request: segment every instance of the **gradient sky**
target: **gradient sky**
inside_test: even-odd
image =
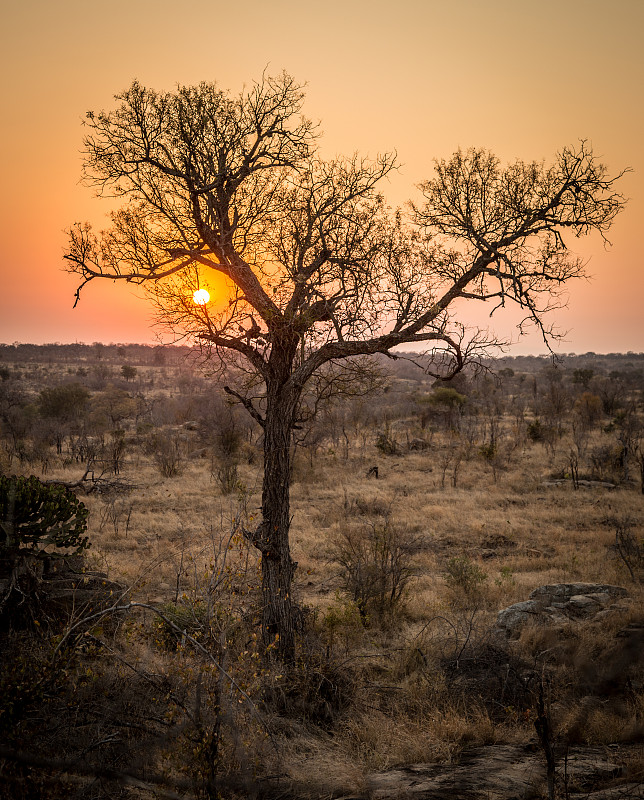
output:
[[[217,0],[113,0],[106,4],[88,0],[10,0],[3,5],[0,56],[3,78],[0,129],[3,191],[0,196],[0,342],[155,342],[150,306],[127,285],[96,281],[87,287],[78,307],[72,310],[75,279],[63,272],[64,229],[79,220],[103,227],[108,205],[79,184],[84,113],[113,107],[113,97],[135,79],[159,91],[206,80],[236,92],[262,74],[285,70],[307,85],[306,115],[321,122],[325,154],[360,152],[367,155],[395,148],[403,166],[383,189],[394,206],[415,195],[415,184],[431,176],[433,159],[447,157],[458,147],[484,146],[504,160],[551,158],[562,146],[587,138],[612,173],[630,166],[620,189],[631,200],[612,228],[608,250],[597,237],[578,241],[576,251],[587,259],[592,280],[571,286],[569,308],[559,311],[553,320],[568,333],[560,352],[644,351],[644,246],[641,230],[644,219],[644,2],[640,0],[407,0],[328,0],[316,4],[300,0],[247,0],[237,5]],[[491,326],[503,335],[512,335],[513,316],[495,316]],[[544,352],[536,337],[516,344],[511,353]],[[484,315],[463,307],[463,322],[490,324]]]

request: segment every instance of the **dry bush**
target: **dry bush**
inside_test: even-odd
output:
[[[644,538],[641,534],[641,525],[637,519],[627,514],[609,517],[604,520],[604,524],[615,532],[615,540],[610,547],[609,551],[615,560],[628,571],[631,581],[640,584],[644,582]]]
[[[234,462],[224,461],[219,464],[213,460],[211,471],[212,476],[218,483],[221,489],[222,495],[229,495],[243,488],[239,478],[238,465]]]
[[[350,704],[355,691],[355,686],[351,672],[341,666],[341,662],[327,655],[321,647],[305,646],[295,664],[290,667],[281,666],[278,675],[270,671],[263,677],[261,693],[262,707],[273,714],[312,724],[324,730],[331,730],[341,714],[345,713]]]
[[[525,659],[532,660],[547,683],[551,707],[552,727],[557,740],[565,743],[594,745],[638,739],[644,732],[641,717],[644,700],[644,626],[639,605],[635,603],[630,611],[616,613],[597,622],[571,624],[560,628],[528,628],[523,632],[518,645]]]
[[[391,515],[387,515],[356,524],[346,524],[341,527],[333,543],[332,562],[339,565],[341,586],[355,604],[364,622],[386,623],[403,605],[407,588],[414,575],[411,559],[415,546],[415,538],[405,526],[398,525],[392,520]]]
[[[166,478],[171,478],[180,475],[184,467],[185,455],[183,443],[178,434],[169,435],[155,434],[148,439],[148,452],[152,454],[155,463],[161,475]]]

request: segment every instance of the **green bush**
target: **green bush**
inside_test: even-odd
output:
[[[181,643],[183,634],[187,634],[198,641],[202,640],[208,629],[208,616],[205,604],[200,602],[194,603],[166,603],[158,607],[159,616],[155,618],[153,625],[155,630],[155,641],[161,648],[171,650],[176,649]]]
[[[89,538],[85,535],[89,511],[70,489],[58,486],[44,484],[35,477],[0,476],[0,557],[13,559],[22,551],[36,556],[75,555],[90,546]]]
[[[379,433],[376,439],[375,445],[378,450],[385,455],[399,455],[399,449],[395,440],[386,433]]]
[[[478,565],[465,555],[450,558],[444,571],[443,576],[454,597],[455,604],[467,608],[474,607],[480,604],[482,587],[488,576]]]

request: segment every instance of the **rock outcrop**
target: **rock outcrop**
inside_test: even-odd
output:
[[[493,745],[473,748],[462,753],[454,764],[446,765],[418,764],[368,776],[368,796],[374,800],[391,800],[396,797],[412,800],[512,800],[516,798],[538,797],[545,788],[545,763],[542,753],[533,749],[509,745]],[[593,793],[604,784],[619,776],[621,768],[607,757],[605,748],[579,748],[570,749],[566,764],[568,797],[595,800],[611,795]],[[620,797],[644,797],[640,794],[627,794]],[[558,781],[563,779],[560,773]]]
[[[622,587],[604,584],[580,583],[566,583],[541,586],[534,590],[527,601],[517,603],[499,612],[495,627],[496,632],[509,639],[518,637],[522,629],[527,623],[548,624],[554,625],[582,620],[596,619],[613,611],[623,609],[623,601],[627,596],[627,591]]]

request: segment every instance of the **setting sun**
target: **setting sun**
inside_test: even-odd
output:
[[[205,305],[209,302],[210,298],[210,294],[207,290],[203,289],[199,289],[194,292],[193,296],[193,300],[196,304],[201,305]]]

